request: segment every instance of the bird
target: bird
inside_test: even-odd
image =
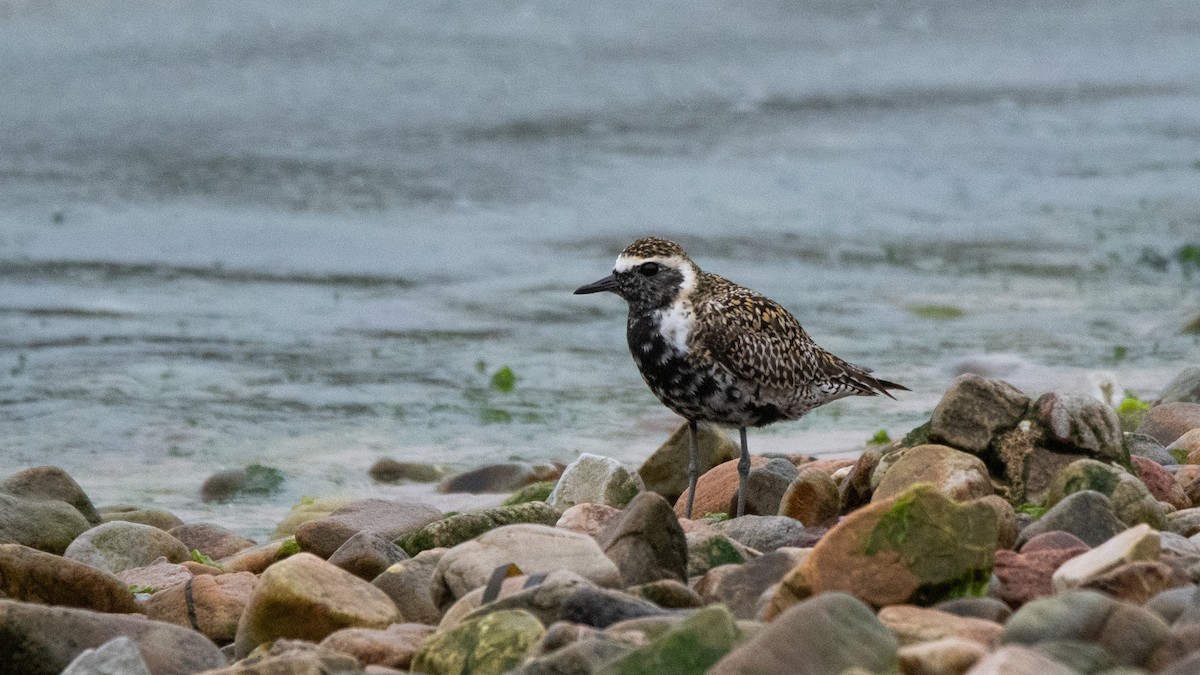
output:
[[[643,237],[628,245],[618,256],[611,275],[575,289],[574,295],[612,292],[628,303],[626,334],[629,350],[644,381],[663,404],[688,422],[690,439],[686,517],[691,518],[699,471],[698,422],[739,429],[741,455],[737,466],[739,478],[736,516],[744,515],[750,460],[746,429],[799,418],[816,407],[849,396],[892,396],[891,391],[909,391],[905,386],[873,376],[869,369],[853,365],[817,345],[788,310],[760,293],[699,268],[680,245],[660,237]]]

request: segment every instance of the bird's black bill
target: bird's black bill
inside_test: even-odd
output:
[[[609,276],[592,283],[580,287],[575,290],[573,294],[588,294],[607,291],[610,292],[616,292],[617,288],[617,283],[615,275],[609,275]]]

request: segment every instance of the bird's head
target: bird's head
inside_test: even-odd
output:
[[[611,275],[575,290],[574,294],[585,294],[606,291],[616,293],[627,301],[633,309],[656,309],[668,306],[681,296],[686,297],[694,287],[700,270],[689,258],[683,248],[673,242],[661,238],[647,237],[638,240],[626,247],[618,257]]]

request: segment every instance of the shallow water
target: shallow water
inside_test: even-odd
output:
[[[898,436],[922,421],[963,361],[978,361],[1035,393],[1103,369],[1140,396],[1151,396],[1183,365],[1200,361],[1197,339],[1179,332],[1200,310],[1200,264],[1184,248],[1200,242],[1200,5],[1188,2],[752,2],[703,7],[677,2],[550,3],[366,2],[336,9],[320,3],[0,3],[0,207],[0,475],[47,462],[67,468],[99,504],[144,502],[262,536],[301,495],[418,495],[448,509],[491,503],[496,497],[432,496],[430,486],[372,486],[365,469],[382,455],[465,468],[490,461],[568,459],[587,450],[638,463],[677,423],[643,386],[623,346],[623,306],[616,297],[571,296],[572,288],[605,275],[623,245],[647,233],[676,238],[704,268],[761,290],[790,308],[822,346],[914,389],[895,400],[849,399],[751,435],[752,450],[850,455],[880,427]],[[278,467],[288,476],[284,492],[270,499],[206,506],[196,496],[204,476],[255,462]],[[490,375],[504,365],[518,376],[510,394],[489,387]]]

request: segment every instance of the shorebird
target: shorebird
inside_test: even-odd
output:
[[[690,434],[689,486],[686,515],[691,518],[699,467],[697,424],[702,421],[739,429],[741,449],[736,516],[743,516],[750,461],[746,429],[798,418],[816,407],[849,396],[891,395],[888,390],[909,390],[903,385],[873,377],[868,370],[849,363],[818,346],[784,307],[762,295],[717,275],[702,271],[675,242],[648,236],[632,243],[619,254],[611,275],[575,290],[575,295],[611,291],[628,302],[627,339],[630,352],[645,382],[662,403],[688,422]]]

